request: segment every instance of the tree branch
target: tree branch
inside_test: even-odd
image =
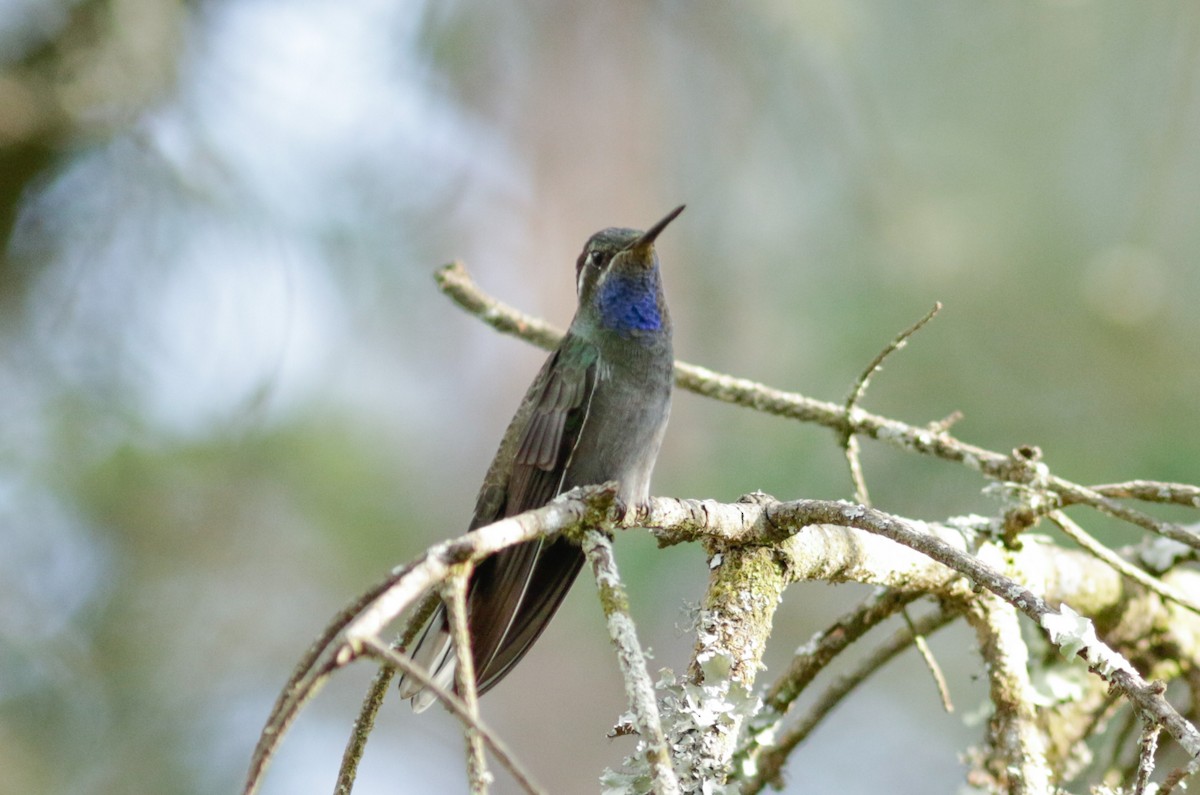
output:
[[[783,722],[796,700],[821,671],[825,669],[838,655],[876,626],[922,595],[917,592],[881,588],[853,610],[816,634],[798,649],[788,668],[766,691],[761,708],[749,719],[741,746],[736,752],[731,765],[734,777],[743,778],[757,768],[757,757],[765,748],[773,745],[783,726]]]
[[[963,442],[950,435],[944,422],[925,427],[914,426],[857,409],[849,412],[843,407],[678,361],[675,366],[676,385],[700,395],[782,417],[819,424],[845,434],[866,436],[904,450],[962,464],[994,480],[1035,486],[1057,500],[1057,504],[1084,504],[1160,535],[1200,550],[1200,535],[1190,529],[1146,515],[1096,491],[1054,475],[1040,462],[1031,461],[1019,451],[1006,455]],[[437,270],[436,277],[439,287],[460,306],[498,330],[519,337],[547,349],[555,347],[562,333],[552,326],[516,310],[480,291],[460,261]]]
[[[1037,697],[1028,674],[1028,650],[1023,640],[1016,609],[993,594],[987,594],[971,603],[967,611],[967,620],[976,631],[990,684],[990,695],[994,710],[989,722],[988,752],[981,766],[998,790],[1013,795],[1049,795],[1053,792],[1044,739],[1037,724],[1036,705]]]
[[[1127,562],[1114,552],[1103,545],[1061,511],[1052,511],[1049,515],[1050,520],[1055,524],[1073,541],[1086,551],[1113,568],[1123,576],[1149,590],[1193,612],[1200,614],[1200,605],[1195,601],[1164,582]]]
[[[384,664],[379,669],[368,690],[344,751],[334,795],[349,795],[353,789],[357,771],[378,712],[381,707],[388,688],[394,677],[395,669]],[[440,602],[436,594],[429,594],[418,608],[398,644],[400,649],[408,649],[420,630],[433,614]]]
[[[703,539],[728,560],[717,561],[714,577],[746,565],[770,578],[784,575],[776,589],[795,579],[853,580],[966,599],[972,586],[985,587],[1038,622],[1054,644],[1086,660],[1091,669],[1123,693],[1144,718],[1163,726],[1193,758],[1200,752],[1200,735],[1162,696],[1161,689],[1145,682],[1122,657],[1097,639],[1090,624],[1067,606],[1055,611],[1045,600],[984,561],[993,560],[1036,581],[1049,598],[1071,594],[1082,608],[1097,612],[1123,599],[1119,576],[1087,556],[1040,543],[1027,543],[1019,554],[981,542],[970,528],[914,523],[874,510],[839,502],[805,500],[778,503],[761,494],[737,505],[656,498],[620,518],[612,505],[612,487],[577,490],[543,507],[490,525],[434,547],[411,566],[402,567],[356,605],[357,611],[344,611],[326,634],[332,642],[305,657],[309,663],[279,699],[296,706],[319,686],[331,671],[350,662],[364,650],[383,644],[376,636],[426,591],[451,575],[454,566],[477,561],[503,547],[543,535],[586,528],[596,530],[641,526],[656,528],[666,543]],[[731,582],[729,590],[714,589],[713,615],[703,631],[725,638],[729,647],[703,640],[697,649],[698,680],[709,680],[706,664],[728,665],[728,683],[752,684],[759,648],[769,630],[770,598],[746,604]],[[734,744],[716,742],[704,758],[728,764]],[[1179,613],[1177,633],[1200,622],[1194,614]],[[288,723],[269,725],[263,737],[272,736]],[[272,714],[292,715],[297,707],[287,706]],[[1086,593],[1077,592],[1080,581],[1090,584]]]
[[[629,608],[628,598],[618,573],[611,542],[603,532],[591,529],[584,533],[582,546],[593,571],[610,636],[617,649],[617,656],[634,718],[634,724],[641,737],[655,795],[679,795],[680,785],[673,768],[654,692]]]
[[[547,795],[544,791],[534,783],[532,778],[496,733],[480,719],[466,703],[452,692],[437,684],[422,667],[413,662],[411,658],[372,637],[363,639],[361,643],[363,654],[371,656],[411,677],[433,693],[441,703],[491,749],[501,763],[513,776],[522,789],[530,795]]]
[[[486,795],[492,779],[487,767],[482,738],[478,729],[479,721],[478,700],[475,669],[467,621],[466,595],[468,578],[471,572],[471,565],[465,564],[455,568],[441,587],[442,600],[446,607],[456,658],[454,673],[456,690],[467,711],[468,718],[465,722],[465,735],[468,748],[468,778],[472,795]]]
[[[958,615],[954,611],[939,610],[915,621],[916,634],[907,626],[900,630],[847,673],[839,677],[824,691],[810,710],[796,725],[784,732],[771,744],[764,743],[764,749],[755,761],[737,770],[744,780],[742,795],[754,795],[769,785],[782,785],[782,772],[789,756],[842,700],[889,661],[913,644],[917,634],[928,636],[947,624]]]
[[[542,507],[495,523],[431,547],[412,564],[399,567],[336,616],[302,658],[275,703],[253,753],[243,793],[254,795],[274,753],[304,704],[319,691],[333,671],[354,661],[361,655],[365,644],[387,646],[379,638],[381,632],[410,608],[414,602],[446,579],[456,565],[473,564],[503,548],[588,523],[598,526],[610,520],[615,490],[610,484],[573,490]]]
[[[940,302],[936,302],[933,308],[913,325],[903,331],[875,356],[856,381],[843,406],[843,410],[848,418],[852,415],[865,392],[873,375],[882,368],[884,362],[888,356],[906,346],[909,339],[936,316],[943,306]],[[862,470],[857,438],[848,428],[841,434],[841,444],[844,450],[851,478],[854,485],[855,501],[864,505],[870,505],[868,490]]]

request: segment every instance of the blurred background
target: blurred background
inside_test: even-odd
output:
[[[963,410],[958,436],[996,450],[1037,443],[1056,473],[1086,483],[1141,477],[1196,482],[1200,253],[1200,5],[1168,2],[902,3],[874,0],[613,3],[372,0],[4,0],[0,5],[0,764],[2,793],[228,793],[240,786],[259,729],[294,663],[336,610],[394,566],[465,527],[483,471],[542,354],[467,317],[436,291],[431,272],[458,257],[496,297],[565,326],[574,311],[573,259],[589,234],[609,225],[644,227],[683,201],[689,208],[659,241],[681,359],[839,402],[873,354],[940,299],[945,311],[877,376],[863,406],[917,424]],[[919,661],[898,659],[797,752],[788,792],[956,792],[963,776],[957,751],[983,728],[967,720],[986,696],[970,634],[959,627],[932,639],[960,708],[946,716]],[[552,793],[594,793],[602,767],[619,764],[633,742],[602,737],[625,707],[591,584],[583,580],[534,652],[484,703],[484,712]],[[756,488],[785,497],[849,497],[850,487],[833,435],[679,393],[653,492],[730,500]],[[683,668],[706,571],[699,550],[655,547],[636,532],[617,541],[653,665]],[[394,699],[368,748],[360,793],[464,792],[460,731],[437,709],[416,717]],[[370,669],[364,665],[341,674],[301,716],[269,773],[265,793],[328,792]],[[878,507],[924,519],[996,508],[970,472],[866,443],[863,463]],[[809,585],[788,593],[763,681],[806,639],[863,594],[863,589]],[[515,791],[502,771],[496,792]]]

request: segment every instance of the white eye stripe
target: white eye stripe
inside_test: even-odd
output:
[[[584,259],[582,267],[579,268],[577,274],[577,293],[582,294],[584,285],[589,277],[589,269],[595,265],[595,251],[589,251]]]
[[[586,284],[602,281],[606,275],[605,266],[610,258],[601,251],[593,249],[589,251],[583,259],[582,266],[578,268],[577,277],[577,293],[582,294]]]

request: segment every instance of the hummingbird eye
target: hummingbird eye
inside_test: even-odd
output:
[[[576,270],[577,290],[582,294],[585,284],[593,281],[599,276],[598,271],[602,270],[606,259],[604,252],[597,249],[585,249],[577,261]]]

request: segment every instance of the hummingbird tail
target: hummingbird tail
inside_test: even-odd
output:
[[[414,663],[426,671],[437,685],[446,690],[453,689],[456,658],[448,627],[444,606],[439,606],[426,626],[410,655]],[[438,697],[413,678],[402,675],[399,680],[400,697],[410,700],[413,711],[419,713],[428,708]]]

